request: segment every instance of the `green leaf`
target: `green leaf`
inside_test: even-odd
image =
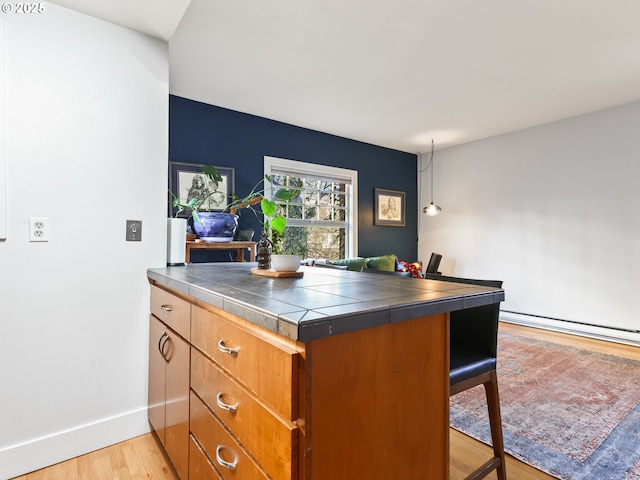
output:
[[[282,216],[277,216],[271,220],[271,228],[275,230],[282,233],[285,230],[286,226],[286,220],[287,219]]]
[[[215,166],[209,165],[204,165],[203,168],[203,173],[208,177],[218,182],[222,182],[222,178]]]
[[[261,201],[261,207],[263,214],[267,217],[273,217],[275,214],[277,210],[277,204],[269,199],[263,198]]]
[[[292,192],[288,190],[284,189],[279,189],[281,190],[276,191],[273,197],[274,199],[282,201],[287,201],[291,200],[292,196]]]

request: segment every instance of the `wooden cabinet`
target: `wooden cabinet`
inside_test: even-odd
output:
[[[150,297],[151,301],[151,313],[183,338],[189,341],[190,337],[190,332],[191,304],[185,300],[155,286],[151,286],[151,293]]]
[[[191,398],[191,432],[223,478],[246,479],[297,479],[298,459],[298,428],[295,422],[298,416],[297,402],[298,354],[296,350],[275,342],[267,336],[228,321],[216,314],[195,306],[192,310]]]
[[[154,304],[153,299],[158,297],[152,293],[152,305],[150,319],[149,354],[149,403],[148,415],[151,426],[155,430],[180,478],[184,480],[188,480],[189,444],[189,389],[190,347],[188,342],[166,324],[159,320],[156,315],[163,315],[171,325],[178,325],[181,330],[188,335],[189,329],[183,328],[190,325],[190,305],[177,297],[169,296],[168,292],[161,291],[162,301]],[[152,286],[152,292],[158,288]]]
[[[305,411],[303,415],[306,435],[302,441],[306,452],[304,479],[330,480],[449,479],[449,428],[448,424],[449,390],[448,314],[444,313],[374,327],[311,341],[305,344]]]
[[[223,369],[237,382],[245,386],[247,390],[255,393],[261,400],[288,420],[295,420],[297,416],[297,392],[298,354],[297,350],[268,336],[260,334],[257,329],[245,328],[209,311],[193,306],[192,318],[191,343]]]
[[[225,425],[208,409],[207,405],[192,392],[191,405],[191,427],[192,435],[201,447],[209,463],[215,465],[214,470],[219,471],[222,478],[231,478],[241,480],[267,480],[271,478],[291,478],[283,475],[269,476],[261,465],[254,460],[246,448],[241,445],[236,437],[225,429]],[[252,428],[256,429],[255,423]]]
[[[197,442],[193,436],[190,437],[189,454],[189,480],[224,480],[222,476],[216,471],[211,462],[201,447]]]
[[[156,431],[169,439],[172,426],[178,426],[176,436],[182,449],[179,454],[171,451],[171,442],[165,439],[165,448],[181,477],[188,467],[188,479],[287,480],[387,480],[391,478],[448,478],[448,413],[449,389],[448,314],[444,313],[363,329],[306,342],[296,342],[268,331],[246,320],[195,299],[172,298],[171,293],[152,285],[152,316],[150,357],[149,418]],[[176,346],[168,363],[164,358],[164,348],[168,342]],[[178,415],[169,414],[175,399]],[[184,322],[176,311],[189,316],[190,322]],[[176,327],[184,333],[184,341],[176,333]],[[177,357],[180,367],[170,365]],[[165,385],[160,384],[164,367]]]
[[[166,401],[166,361],[161,352],[161,345],[166,337],[167,326],[154,317],[150,315],[149,328],[149,374],[148,397],[148,417],[151,425],[164,445],[165,441],[165,429],[166,423],[165,419]]]

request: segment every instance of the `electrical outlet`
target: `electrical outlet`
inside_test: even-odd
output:
[[[49,229],[48,218],[38,217],[29,217],[29,242],[49,242]]]
[[[141,241],[142,227],[142,221],[138,220],[126,220],[126,241]]]

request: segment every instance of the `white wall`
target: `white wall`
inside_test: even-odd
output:
[[[443,254],[442,273],[462,276],[503,279],[507,295],[502,309],[525,314],[640,331],[636,289],[640,282],[640,164],[638,154],[638,137],[640,122],[640,102],[435,152],[435,202],[444,208],[439,217],[421,217],[419,253],[426,260],[433,250]],[[430,194],[429,175],[422,175],[422,203],[426,204]]]
[[[4,33],[5,29],[4,22],[0,17],[0,241],[6,238],[6,199],[6,167],[5,112],[6,95],[5,94],[5,63],[4,59],[5,53],[5,46]]]
[[[168,131],[168,52],[167,43],[48,3],[44,14],[4,15],[6,32],[7,150],[7,238],[0,246],[0,478],[7,478],[147,432],[146,414],[147,386],[148,286],[145,269],[166,264],[166,206]],[[49,243],[28,242],[28,220],[30,216],[48,217],[50,230]],[[125,242],[125,219],[143,220],[142,242]]]

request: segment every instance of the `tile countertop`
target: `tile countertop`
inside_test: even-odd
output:
[[[226,262],[193,264],[163,268],[152,268],[147,271],[149,280],[169,289],[183,293],[289,338],[303,342],[360,329],[374,327],[379,325],[500,302],[505,299],[503,289],[446,282],[301,266],[304,276],[300,278],[274,278],[250,274],[255,263]]]

